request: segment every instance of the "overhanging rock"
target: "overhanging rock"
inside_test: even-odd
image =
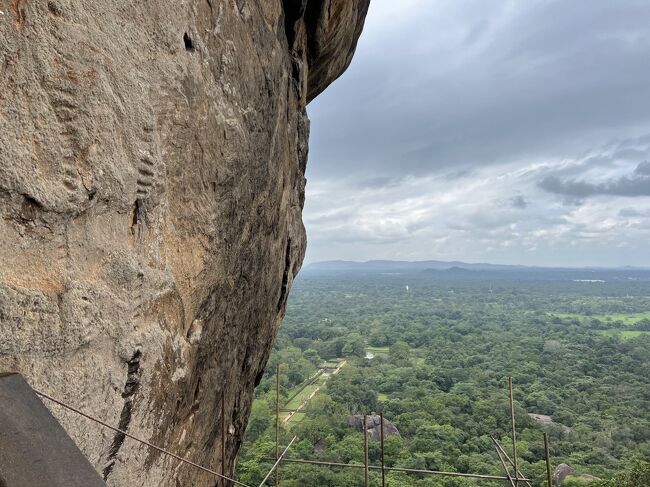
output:
[[[88,461],[20,374],[0,374],[0,487],[106,487],[106,485]]]

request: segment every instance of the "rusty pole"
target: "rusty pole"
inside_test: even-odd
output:
[[[266,482],[270,476],[272,472],[278,468],[280,463],[285,455],[288,451],[297,438],[295,435],[283,452],[278,458],[265,477],[259,485],[259,487],[262,487]]]
[[[280,456],[279,448],[280,442],[280,364],[278,363],[276,367],[276,423],[275,440],[276,444],[275,448],[275,452],[276,462]],[[280,466],[278,461],[275,476],[275,483],[276,487],[280,487]]]
[[[384,449],[384,420],[383,413],[380,413],[380,442],[381,464],[382,487],[385,487],[385,472]]]
[[[512,436],[513,458],[513,465],[515,473],[515,487],[518,487],[518,476],[516,472],[518,471],[517,464],[517,449],[516,430],[515,415],[513,393],[513,384],[512,377],[508,378],[509,395],[511,418]]]
[[[369,482],[368,475],[368,447],[367,424],[367,415],[364,415],[363,420],[364,445],[364,487],[368,487],[369,485],[368,480]]]
[[[497,440],[492,436],[491,437],[491,438],[500,452],[502,453],[505,458],[510,464],[514,466],[511,458],[510,458],[505,450]],[[528,486],[528,487],[532,487],[532,483],[531,485],[529,481],[523,479],[525,479],[525,478],[523,474],[519,469],[518,471],[514,473],[519,476],[521,480],[525,482]]]
[[[552,480],[551,465],[550,454],[549,441],[548,434],[544,432],[544,439],[545,455],[547,475],[547,487],[552,487]]]
[[[508,479],[512,487],[516,486],[515,485],[515,480],[514,482],[510,473],[502,455],[499,449],[496,445],[495,441],[496,452],[501,463],[504,469],[506,476]],[[515,472],[515,477],[517,477],[517,475]]]

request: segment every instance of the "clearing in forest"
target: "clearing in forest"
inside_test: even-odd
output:
[[[331,368],[330,363],[324,364],[327,366],[322,368],[313,376],[296,388],[297,392],[285,403],[284,408],[291,410],[283,420],[283,423],[298,422],[304,418],[304,410],[310,400],[323,388],[330,377],[339,373],[346,363],[345,359],[338,359],[338,362],[332,362],[336,367],[330,372]]]

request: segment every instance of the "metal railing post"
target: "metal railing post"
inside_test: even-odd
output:
[[[545,456],[547,475],[547,487],[552,487],[553,483],[552,479],[552,475],[550,455],[550,451],[548,434],[544,432],[544,440]]]
[[[368,446],[367,423],[367,415],[364,415],[363,420],[364,445],[364,486],[367,487],[369,486],[368,471]]]
[[[508,377],[509,395],[511,417],[512,436],[513,458],[513,464],[515,472],[515,482],[514,480],[515,487],[518,487],[517,462],[517,449],[516,430],[515,415],[513,393],[513,384],[512,377]]]
[[[381,463],[381,467],[382,487],[385,487],[386,484],[385,479],[385,471],[384,448],[384,421],[383,412],[380,415],[380,439]]]

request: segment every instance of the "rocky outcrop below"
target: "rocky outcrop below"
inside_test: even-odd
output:
[[[538,422],[545,425],[557,425],[562,428],[563,432],[567,434],[571,433],[572,429],[569,427],[555,422],[551,416],[541,414],[533,413],[528,413],[528,416]]]
[[[376,440],[380,440],[381,436],[381,417],[378,415],[368,415],[367,418],[366,429],[368,432],[369,439]],[[352,416],[347,416],[347,425],[360,431],[363,431],[364,416],[360,415],[356,415]],[[391,436],[400,436],[399,430],[397,428],[392,422],[384,418],[384,423],[383,428],[384,438]]]
[[[180,1],[0,0],[0,235],[0,371],[19,371],[35,386],[113,424],[218,471],[221,467],[221,400],[224,396],[227,447],[226,472],[232,473],[250,409],[253,389],[260,378],[283,315],[288,292],[304,257],[305,235],[302,220],[309,125],[305,106],[348,67],[364,22],[369,0],[292,1],[196,0]],[[213,486],[216,479],[55,407],[53,412],[110,486]]]
[[[573,469],[569,465],[562,463],[557,466],[553,474],[553,480],[556,482],[558,486],[561,486],[566,478],[573,473]]]

